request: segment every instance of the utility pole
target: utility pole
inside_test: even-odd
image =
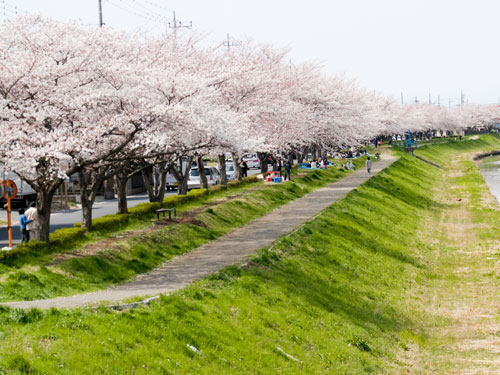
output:
[[[192,21],[189,21],[189,24],[185,25],[183,25],[181,21],[178,21],[177,22],[175,10],[173,13],[173,22],[168,22],[168,27],[172,29],[173,29],[174,34],[174,38],[176,37],[177,29],[180,28],[186,28],[191,29],[192,27]]]
[[[429,104],[432,104],[431,99],[431,93],[429,93]]]
[[[461,91],[461,100],[460,98],[461,105],[463,105],[465,101],[465,97],[463,91]]]
[[[401,92],[401,104],[404,104],[404,101],[403,92]]]
[[[228,48],[228,52],[229,51],[231,47],[237,46],[241,46],[242,44],[241,42],[237,42],[231,41],[229,33],[227,35],[227,41],[223,44]],[[290,66],[292,65],[290,59]]]
[[[99,16],[99,25],[101,28],[104,24],[103,22],[102,7],[102,0],[98,0]]]

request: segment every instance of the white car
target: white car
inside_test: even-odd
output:
[[[167,174],[166,181],[166,187],[167,191],[174,190],[176,190],[178,187],[178,183],[174,175],[168,172]]]
[[[231,163],[226,163],[226,168],[225,166],[226,172],[226,176],[228,181],[236,179],[235,178],[235,172],[234,165]]]
[[[260,167],[260,162],[256,154],[248,154],[243,156],[242,161],[247,163],[248,168],[250,169],[254,168],[259,169]]]
[[[204,167],[205,173],[208,183],[209,187],[210,186],[216,185],[220,183],[220,177],[219,173],[216,168],[212,167]],[[200,176],[199,173],[198,168],[191,168],[188,183],[188,189],[197,189],[201,188]]]

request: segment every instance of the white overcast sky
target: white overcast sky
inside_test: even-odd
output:
[[[413,101],[416,95],[420,101],[428,101],[430,92],[435,102],[439,93],[442,104],[459,101],[461,90],[470,102],[495,103],[500,100],[500,63],[499,32],[500,0],[244,0],[103,0],[103,17],[107,27],[134,31],[138,29],[154,33],[165,31],[165,26],[153,19],[171,17],[174,10],[181,21],[193,21],[193,30],[207,35],[208,40],[222,41],[228,32],[234,40],[251,39],[289,49],[292,62],[313,61],[320,63],[327,73],[344,73],[357,78],[361,86],[399,98],[402,91],[406,101]],[[33,14],[40,14],[62,20],[77,19],[83,23],[98,25],[98,0],[0,0],[0,20],[12,17],[13,6]]]

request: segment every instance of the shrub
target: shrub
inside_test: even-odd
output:
[[[193,189],[185,195],[168,196],[163,199],[163,205],[167,207],[173,207],[182,203],[192,202],[200,199],[208,194],[208,189]]]
[[[31,242],[19,244],[17,247],[12,250],[7,252],[0,252],[0,262],[6,264],[11,265],[15,259],[28,255],[39,254],[47,252],[48,246],[45,242],[33,241],[29,241]]]
[[[126,223],[129,221],[129,214],[116,214],[112,215],[106,215],[96,219],[92,219],[92,230],[108,230]]]
[[[158,202],[154,202],[150,203],[141,203],[132,208],[128,210],[130,215],[134,217],[139,217],[147,215],[150,213],[154,213],[156,210],[161,208],[161,204]]]
[[[187,200],[191,201],[196,200],[208,194],[208,190],[206,189],[193,189],[188,192],[187,197],[191,197]]]
[[[85,236],[86,232],[85,228],[77,227],[71,228],[62,228],[57,230],[50,234],[50,241],[51,245],[57,246],[61,245],[65,245],[76,240],[83,238]]]
[[[259,180],[256,175],[251,176],[243,178],[241,181],[235,180],[233,180],[228,182],[228,186],[232,186],[245,185],[252,183],[258,182]]]

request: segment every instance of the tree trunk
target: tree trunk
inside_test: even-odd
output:
[[[95,203],[87,199],[88,200],[82,200],[81,205],[82,203],[82,227],[86,228],[87,232],[90,232],[92,228],[92,211],[93,203]],[[82,197],[82,192],[81,195]]]
[[[142,172],[144,184],[146,188],[150,202],[157,202],[161,203],[164,199],[166,186],[166,179],[169,168],[166,168],[166,164],[167,163],[163,162],[158,165],[150,168],[143,169]],[[153,180],[151,185],[151,179]]]
[[[56,182],[51,186],[44,187],[44,189],[38,189],[37,194],[37,203],[38,225],[38,230],[37,232],[38,236],[37,240],[49,243],[50,225],[51,207],[54,194],[58,186],[64,181],[58,179],[59,183]]]
[[[98,188],[104,180],[108,170],[103,168],[96,171],[95,170],[83,169],[78,172],[80,187],[80,194],[82,209],[82,226],[89,232],[92,228],[92,210],[97,194]]]
[[[202,156],[198,156],[196,161],[197,163],[200,178],[200,182],[201,188],[206,189],[208,189],[209,188],[208,183],[207,176],[206,178],[203,162],[203,158]]]
[[[152,197],[154,196],[154,192],[152,187],[151,185],[152,167],[147,167],[149,168],[142,169],[141,173],[143,178],[143,182],[145,186],[150,201],[152,201]]]
[[[299,164],[304,162],[304,158],[303,154],[299,151],[298,150],[296,154],[297,156],[297,163]]]
[[[242,179],[242,175],[240,158],[239,157],[236,153],[232,153],[233,162],[233,166],[235,171],[235,178],[239,181],[243,180]]]
[[[184,168],[182,168],[182,161],[179,170],[175,165],[171,165],[170,170],[178,182],[179,186],[178,187],[178,195],[186,195],[188,191],[188,185],[187,183],[189,178],[189,174],[191,167],[193,157],[188,157]]]
[[[107,200],[113,200],[115,197],[114,186],[112,177],[104,181],[104,199]]]
[[[126,192],[128,177],[126,173],[119,173],[115,177],[115,184],[117,193],[118,201],[118,214],[124,214],[128,213],[128,208]]]
[[[265,174],[268,170],[268,154],[264,152],[257,152],[257,154],[260,164],[261,169],[261,173]]]
[[[221,185],[226,186],[227,184],[226,164],[225,154],[219,154],[218,157],[220,169],[221,183]]]
[[[314,144],[312,147],[311,154],[312,152],[312,159],[316,161],[318,157],[317,156],[317,148]]]
[[[272,169],[273,171],[277,171],[278,170],[278,166],[277,159],[273,156],[275,155],[271,155],[272,161]]]
[[[82,170],[78,172],[78,176],[80,188],[80,198],[82,209],[82,227],[86,228],[88,232],[91,230],[92,212],[92,204],[90,204],[89,199],[88,189],[90,182],[90,177],[88,172]]]

